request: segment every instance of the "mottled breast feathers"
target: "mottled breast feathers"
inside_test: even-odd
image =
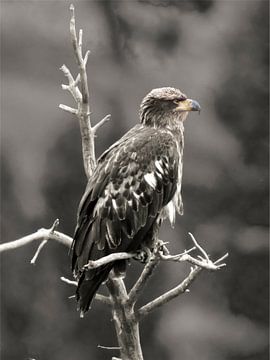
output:
[[[137,234],[143,237],[155,222],[161,210],[173,197],[176,191],[179,175],[179,166],[181,154],[179,148],[182,138],[177,138],[169,131],[162,129],[157,129],[138,125],[132,129],[101,156],[96,169],[88,184],[86,191],[81,201],[78,213],[78,222],[72,247],[72,266],[76,273],[80,271],[90,258],[94,260],[115,251],[132,251],[138,248],[138,242],[144,239],[136,239]]]

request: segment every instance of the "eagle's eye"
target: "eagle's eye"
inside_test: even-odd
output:
[[[174,104],[179,105],[180,102],[186,100],[186,98],[185,97],[181,97],[181,98],[174,99],[173,102]]]

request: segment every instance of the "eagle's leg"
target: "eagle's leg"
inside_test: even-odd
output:
[[[123,279],[125,278],[126,274],[127,261],[125,260],[119,260],[114,263],[113,271],[114,269],[114,275]]]

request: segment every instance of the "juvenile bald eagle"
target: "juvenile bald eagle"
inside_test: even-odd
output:
[[[175,216],[175,212],[182,213],[181,187],[184,139],[184,123],[189,111],[197,111],[201,108],[196,101],[189,99],[178,89],[166,87],[152,90],[143,100],[140,107],[140,123],[127,132],[123,137],[102,154],[98,161],[97,166],[88,184],[79,206],[77,224],[71,249],[72,255],[72,269],[78,281],[77,293],[77,300],[82,316],[89,308],[92,300],[102,282],[106,280],[110,271],[117,263],[111,263],[97,269],[85,270],[84,267],[90,259],[95,260],[112,253],[119,252],[134,252],[142,246],[150,246],[159,223],[167,216],[173,224]]]

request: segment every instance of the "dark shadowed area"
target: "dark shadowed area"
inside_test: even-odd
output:
[[[179,88],[202,105],[202,114],[190,114],[185,126],[185,141],[183,186],[184,216],[178,219],[174,230],[166,222],[159,237],[167,241],[172,252],[180,252],[191,245],[187,233],[191,232],[214,258],[228,251],[227,268],[217,273],[203,273],[187,294],[173,301],[147,318],[141,325],[141,337],[145,359],[196,360],[268,360],[268,76],[268,0],[133,0],[128,1],[75,1],[77,26],[84,28],[84,47],[91,50],[88,67],[93,123],[110,113],[113,120],[100,130],[96,143],[97,153],[101,154],[107,147],[138,122],[138,107],[145,94],[154,87],[171,86]],[[86,183],[82,162],[79,128],[75,118],[59,109],[58,104],[62,103],[73,106],[73,100],[61,90],[61,83],[67,82],[59,68],[64,62],[74,73],[76,69],[69,37],[69,1],[5,1],[1,0],[1,48],[2,242],[11,241],[43,227],[50,227],[55,218],[60,218],[60,230],[72,236],[76,219],[76,210]],[[94,302],[91,310],[83,320],[79,318],[74,299],[69,299],[75,289],[60,281],[61,276],[71,277],[68,250],[59,244],[50,243],[42,252],[35,266],[29,265],[36,248],[35,244],[2,254],[1,261],[2,278],[1,309],[2,335],[1,359],[71,360],[110,359],[117,351],[101,349],[97,345],[117,346],[109,310],[99,303]],[[187,270],[187,265],[162,264],[149,284],[141,301],[143,303],[180,282]],[[129,267],[128,280],[131,284],[142,265],[136,263]]]

